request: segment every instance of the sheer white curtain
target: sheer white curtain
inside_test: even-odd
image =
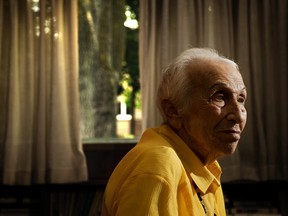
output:
[[[243,136],[236,153],[230,157],[221,159],[223,171],[223,181],[246,179],[253,180],[275,180],[288,179],[288,129],[287,100],[288,96],[287,33],[287,0],[277,0],[252,1],[244,0],[239,1],[223,0],[181,0],[177,1],[169,0],[154,1],[150,0],[140,0],[140,66],[143,112],[143,129],[161,124],[161,119],[156,107],[155,100],[157,85],[161,76],[161,70],[169,61],[186,48],[193,47],[209,47],[217,49],[220,53],[235,60],[239,65],[248,89],[248,122]]]
[[[77,8],[77,1],[63,0],[47,0],[33,1],[11,0],[9,1],[0,1],[0,87],[1,104],[0,109],[0,157],[1,179],[4,184],[60,183],[75,182],[87,180],[87,172],[86,163],[80,140],[79,119],[78,73]]]
[[[169,0],[153,1],[147,0],[140,0],[140,64],[141,88],[143,100],[143,118],[142,127],[145,128],[157,125],[162,122],[159,114],[156,110],[155,101],[156,91],[157,85],[161,76],[161,69],[173,58],[178,54],[185,49],[193,47],[215,47],[217,43],[222,45],[220,51],[225,51],[225,54],[231,57],[233,50],[233,40],[232,23],[228,20],[232,13],[229,1],[201,0],[188,1],[190,0],[183,0],[175,1]],[[222,37],[217,37],[217,33],[222,33]],[[215,11],[217,7],[221,11]]]

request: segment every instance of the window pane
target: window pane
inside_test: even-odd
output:
[[[81,110],[81,130],[83,139],[100,138],[111,138],[128,137],[135,138],[141,130],[141,105],[139,102],[139,79],[138,56],[138,30],[132,30],[125,27],[124,23],[126,19],[125,12],[127,8],[125,0],[108,0],[104,1],[98,0],[90,1],[82,0],[78,0],[79,40],[79,79]]]

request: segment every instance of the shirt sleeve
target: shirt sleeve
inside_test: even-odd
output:
[[[177,189],[174,189],[163,177],[152,174],[140,174],[142,175],[135,176],[127,180],[123,185],[120,190],[113,207],[113,215],[122,216],[126,216],[130,215],[137,216],[145,216],[149,215],[154,216],[158,215],[173,216],[178,216],[177,197]]]

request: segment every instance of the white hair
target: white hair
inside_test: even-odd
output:
[[[163,74],[162,79],[158,88],[157,99],[157,105],[160,112],[163,118],[164,122],[168,120],[162,106],[162,101],[167,100],[171,103],[177,108],[179,112],[183,111],[186,107],[187,103],[189,102],[188,98],[192,91],[193,85],[196,81],[193,77],[188,75],[194,72],[192,71],[197,69],[197,63],[202,62],[223,62],[230,65],[234,67],[239,71],[238,66],[235,62],[223,56],[219,55],[217,51],[212,49],[206,48],[191,48],[183,52],[176,58],[163,70]],[[189,71],[187,69],[189,65]]]

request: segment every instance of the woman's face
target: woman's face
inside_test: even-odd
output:
[[[247,95],[245,86],[241,75],[237,69],[227,63],[217,62],[218,63],[203,64],[198,66],[198,71],[192,74],[193,77],[197,79],[196,87],[189,98],[190,102],[187,108],[181,115],[180,113],[181,128],[179,128],[178,133],[182,138],[199,157],[204,162],[210,161],[210,162],[224,155],[232,154],[236,148],[242,132],[246,123],[247,113],[245,107],[246,95]]]

